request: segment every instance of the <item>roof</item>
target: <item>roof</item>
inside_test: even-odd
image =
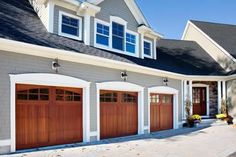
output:
[[[191,41],[169,40],[163,40],[159,41],[157,51],[157,60],[147,58],[143,59],[129,56],[109,51],[101,50],[94,47],[85,45],[84,43],[79,41],[60,36],[56,34],[52,34],[48,32],[31,6],[27,0],[1,0],[0,3],[0,38],[3,38],[32,44],[42,46],[64,50],[72,51],[76,53],[81,53],[89,55],[96,56],[109,59],[147,67],[156,69],[161,70],[183,74],[192,75],[227,75],[223,69],[196,43]]]
[[[191,20],[192,24],[193,23],[205,33],[212,39],[222,47],[230,54],[235,58],[236,58],[236,25],[228,24],[224,24],[207,22],[197,21]]]

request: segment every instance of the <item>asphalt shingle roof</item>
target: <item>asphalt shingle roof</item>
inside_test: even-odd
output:
[[[198,21],[191,20],[192,24],[193,23],[205,33],[217,43],[222,47],[235,58],[236,58],[236,25],[226,24],[214,23]]]
[[[161,40],[158,42],[157,55],[157,60],[145,58],[145,59],[138,58],[120,54],[108,51],[102,50],[96,48],[91,46],[87,46],[82,42],[75,40],[59,36],[60,35],[48,33],[44,26],[30,4],[29,4],[28,0],[0,0],[0,38],[2,38],[28,43],[48,47],[59,49],[72,51],[76,53],[81,53],[100,57],[123,62],[139,65],[156,69],[179,73],[181,74],[196,75],[227,75],[225,71],[195,42],[191,41],[169,40]]]

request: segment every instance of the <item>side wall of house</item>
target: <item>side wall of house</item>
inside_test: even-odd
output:
[[[51,64],[52,60],[50,59],[18,54],[14,53],[6,52],[0,52],[0,97],[0,116],[1,114],[0,123],[0,140],[6,140],[10,139],[10,79],[9,74],[39,73],[56,73],[51,69]],[[91,82],[90,97],[90,117],[91,121],[90,126],[90,131],[92,132],[97,131],[97,116],[96,83],[102,82],[113,81],[122,81],[120,77],[121,71],[108,68],[105,68],[88,65],[69,62],[60,60],[61,67],[59,73],[61,74],[78,78]],[[145,87],[144,110],[144,126],[148,126],[148,87],[159,86],[163,86],[163,81],[162,77],[159,77],[130,72],[128,72],[128,82],[130,82]],[[169,79],[169,86],[178,90],[179,90],[179,96],[178,100],[179,108],[179,120],[181,121],[182,114],[181,111],[182,106],[181,105],[182,100],[181,91],[181,81],[179,80]],[[4,147],[4,148],[8,149],[8,147]],[[91,138],[94,139],[95,137]]]
[[[234,116],[235,118],[236,116],[236,79],[232,79],[234,80],[227,81],[226,86],[227,84],[227,100],[230,107],[230,115]]]
[[[190,24],[183,39],[186,40],[192,40],[197,42],[213,59],[217,61],[221,64],[221,66],[225,68],[226,66],[222,60],[227,60],[229,59],[222,50],[221,50],[212,42],[198,30],[191,24]]]

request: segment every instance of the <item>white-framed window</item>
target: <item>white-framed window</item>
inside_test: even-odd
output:
[[[145,39],[143,43],[143,47],[144,57],[151,58],[152,58],[152,53],[153,55],[152,48],[152,41],[147,40]]]
[[[124,43],[125,39],[125,29],[124,25],[120,24],[116,22],[112,22],[112,48],[115,49],[123,51],[125,50],[125,41]]]
[[[118,17],[111,16],[110,18],[110,22],[106,22],[102,20],[98,19],[95,18],[94,27],[94,45],[95,47],[115,52],[123,54],[132,56],[137,57],[139,56],[138,53],[139,46],[138,45],[139,38],[138,37],[138,33],[127,29],[127,22],[124,20]]]
[[[106,25],[101,23],[96,23],[96,44],[100,44],[105,46],[109,46],[109,33],[110,29],[109,31],[109,26]]]
[[[126,35],[126,51],[130,53],[135,54],[136,52],[136,46],[137,48],[136,43],[136,35],[132,34],[127,32]]]
[[[58,34],[62,36],[78,40],[82,40],[82,18],[75,15],[70,14],[62,11],[59,11],[59,27]]]

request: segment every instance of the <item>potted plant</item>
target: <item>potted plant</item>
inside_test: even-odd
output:
[[[194,122],[194,126],[198,126],[200,123],[202,119],[200,115],[194,114],[196,115],[192,115],[191,118],[192,118]]]
[[[233,123],[233,117],[229,115],[228,110],[229,110],[229,106],[225,100],[223,99],[222,98],[221,105],[221,114],[217,114],[216,117],[218,119],[223,120],[221,121],[225,121],[229,124],[227,125],[232,125]]]

